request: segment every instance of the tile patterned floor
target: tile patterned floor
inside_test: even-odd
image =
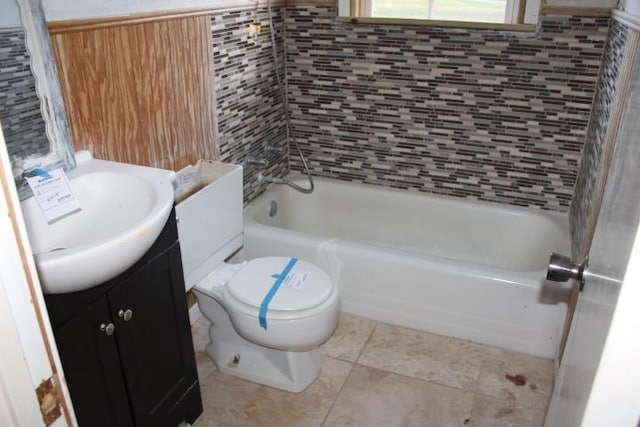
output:
[[[203,400],[204,411],[194,427],[352,427],[414,427],[542,427],[552,387],[554,366],[552,361],[505,351],[464,341],[398,327],[348,315],[342,315],[336,333],[320,348],[325,357],[319,378],[303,392],[295,394],[252,383],[218,372],[203,351],[208,339],[207,335],[208,321],[201,317],[192,327]]]

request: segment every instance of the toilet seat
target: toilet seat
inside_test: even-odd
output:
[[[292,258],[285,257],[261,257],[239,264],[224,264],[195,286],[195,289],[216,298],[221,298],[227,308],[258,319],[260,308],[266,295],[277,280],[273,275],[279,275]],[[269,304],[266,319],[292,319],[314,315],[334,299],[334,295],[337,291],[335,285],[328,274],[317,266],[306,261],[298,259],[295,265],[281,285]]]
[[[286,351],[307,351],[316,347],[329,337],[336,327],[340,308],[339,291],[327,273],[315,265],[301,260],[297,261],[290,273],[300,274],[307,273],[307,277],[299,276],[300,282],[296,287],[291,284],[278,288],[263,318],[266,322],[261,322],[260,307],[264,299],[276,280],[272,275],[279,275],[292,258],[280,257],[265,257],[256,259],[237,265],[224,264],[195,286],[196,295],[202,294],[217,302],[224,309],[236,332],[248,341],[268,348]],[[209,302],[199,297],[200,308],[209,306]]]
[[[315,265],[302,260],[296,260],[293,267],[282,281],[280,286],[269,304],[269,311],[283,311],[288,312],[308,310],[321,305],[330,298],[334,285],[328,274]],[[280,275],[292,259],[283,257],[264,257],[252,260],[227,282],[225,295],[228,299],[258,311],[264,301],[266,296],[274,285]]]
[[[315,265],[299,259],[289,274],[291,282],[282,284],[269,304],[265,319],[270,320],[291,320],[315,316],[326,309],[335,299],[337,291],[333,282],[326,272]],[[258,323],[260,308],[267,294],[276,281],[275,275],[279,275],[291,259],[284,257],[265,257],[251,260],[235,275],[228,281],[222,292],[227,308],[247,316],[255,318],[256,326]]]

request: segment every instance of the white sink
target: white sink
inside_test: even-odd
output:
[[[142,257],[155,241],[165,225],[173,206],[174,198],[172,183],[174,172],[89,158],[78,162],[77,168],[67,173],[72,190],[79,201],[81,210],[49,225],[45,220],[34,198],[29,198],[21,203],[35,260],[44,292],[50,294],[65,293],[87,289],[102,283],[122,273]]]

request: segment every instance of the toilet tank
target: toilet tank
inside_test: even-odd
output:
[[[177,173],[176,184],[176,215],[186,289],[189,290],[232,254],[242,246],[243,220],[243,175],[241,166],[221,162],[200,160],[197,164],[183,169]]]

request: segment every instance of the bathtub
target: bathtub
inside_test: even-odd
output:
[[[555,357],[566,309],[568,292],[546,282],[544,278],[550,251],[568,253],[567,216],[501,205],[428,195],[316,178],[316,190],[310,195],[304,195],[284,186],[273,186],[246,207],[244,217],[244,247],[234,260],[239,260],[271,255],[297,257],[314,263],[325,269],[337,283],[341,293],[343,312],[405,327],[431,332],[546,358]]]

